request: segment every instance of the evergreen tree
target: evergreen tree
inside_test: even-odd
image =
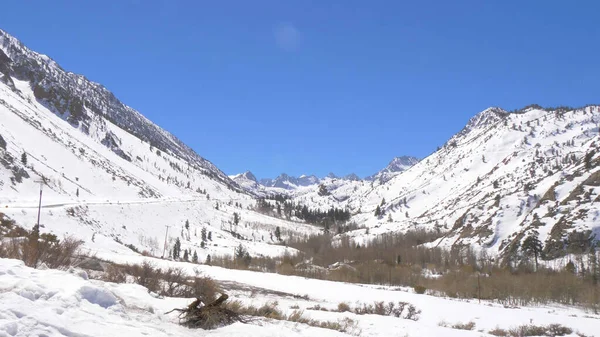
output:
[[[201,241],[204,242],[207,240],[207,231],[205,227],[203,227],[201,231]]]
[[[279,226],[277,226],[275,230],[275,236],[278,241],[281,241],[281,231]]]
[[[173,252],[172,257],[176,260],[180,258],[181,248],[181,243],[179,238],[177,238],[173,248]]]
[[[205,241],[201,241],[200,245],[203,250],[206,246],[206,242]]]
[[[189,230],[189,220],[186,219],[185,224],[185,229],[188,230]]]
[[[79,188],[77,188],[76,193],[76,197],[79,197]]]
[[[194,263],[198,263],[198,256],[196,251],[194,251],[192,258],[192,262]]]
[[[27,155],[24,151],[21,156],[21,161],[23,165],[27,165]]]
[[[382,200],[380,204],[380,206],[384,206],[386,202],[384,197],[383,199],[382,197]]]
[[[240,219],[241,221],[240,215],[236,212],[234,212],[233,215],[233,221],[234,225],[238,226]]]
[[[393,219],[391,215],[391,214],[392,213],[388,214],[388,218],[387,221],[391,223],[392,221],[393,223]]]
[[[535,272],[538,268],[538,258],[542,251],[542,242],[538,239],[536,235],[529,235],[524,241],[522,245],[521,249],[524,254],[529,257],[533,256],[535,264]]]
[[[210,265],[211,263],[211,256],[212,255],[208,254],[205,260],[205,264]]]
[[[208,232],[208,233],[207,237],[209,241],[212,241],[212,232]]]
[[[374,215],[377,217],[381,216],[381,209],[379,205],[376,208]]]
[[[189,259],[189,254],[187,248],[185,251],[184,249],[183,260],[187,262]]]
[[[235,250],[234,252],[234,256],[236,263],[244,266],[247,267],[250,265],[251,261],[251,257],[248,252],[242,244],[240,244]]]

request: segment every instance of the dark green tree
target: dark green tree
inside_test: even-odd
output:
[[[240,215],[236,212],[234,212],[233,215],[233,221],[234,225],[238,225],[241,219]]]
[[[185,229],[188,230],[189,230],[189,220],[186,219],[185,224]]]
[[[185,251],[184,249],[183,260],[187,262],[189,259],[189,254],[187,248]]]
[[[203,227],[201,231],[201,241],[204,242],[207,240],[207,231],[205,227]]]
[[[212,255],[208,254],[205,260],[205,264],[210,265],[211,263],[211,256]]]
[[[275,236],[278,241],[281,241],[281,231],[279,226],[277,226],[275,230]]]
[[[539,270],[538,269],[538,258],[542,251],[543,246],[541,242],[536,235],[529,235],[523,242],[521,249],[524,255],[528,257],[533,257],[535,264],[535,271]]]
[[[208,232],[208,233],[207,237],[209,241],[212,241],[212,232]]]
[[[181,248],[181,243],[179,238],[177,238],[173,248],[173,252],[172,257],[176,260],[180,258]]]
[[[378,205],[376,208],[375,213],[374,211],[374,215],[377,217],[380,217],[382,213],[381,212],[381,207]]]
[[[194,263],[198,263],[198,256],[196,251],[194,251],[192,258],[192,262]]]
[[[24,151],[21,156],[21,161],[23,165],[27,165],[27,155]]]

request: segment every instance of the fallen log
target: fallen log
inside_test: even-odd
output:
[[[228,295],[222,293],[221,296],[216,300],[208,304],[203,305],[202,299],[198,298],[186,307],[187,308],[181,309],[176,308],[164,314],[168,314],[175,311],[179,312],[179,319],[181,324],[190,328],[213,329],[238,322],[245,322],[245,320],[237,313],[223,306],[223,304],[228,300]]]

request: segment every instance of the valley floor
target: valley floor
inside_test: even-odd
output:
[[[598,336],[600,331],[600,317],[575,308],[553,306],[509,308],[487,302],[463,301],[416,294],[410,289],[341,283],[249,271],[231,270],[210,266],[151,259],[158,268],[168,265],[180,267],[192,274],[208,275],[221,283],[232,299],[259,306],[267,302],[277,301],[280,309],[288,315],[297,308],[303,311],[305,317],[325,321],[341,321],[347,317],[357,324],[345,334],[331,330],[312,327],[303,324],[265,319],[257,319],[245,324],[239,323],[209,331],[187,329],[179,325],[176,313],[165,314],[169,309],[186,307],[190,299],[174,298],[160,298],[148,293],[144,287],[132,284],[117,284],[88,279],[86,272],[75,269],[68,271],[34,269],[26,267],[18,260],[0,259],[0,336],[66,336],[73,337],[96,336],[338,336],[349,335],[372,336],[486,336],[494,328],[508,329],[527,324],[541,325],[560,324],[568,327],[587,336]],[[401,301],[411,303],[422,311],[417,321],[387,316],[367,315],[334,312],[342,301],[353,307],[364,304],[371,304],[375,301]],[[146,258],[99,252],[98,257],[117,262],[140,263]],[[469,331],[440,326],[474,322],[475,328]],[[314,310],[316,305],[331,311]]]

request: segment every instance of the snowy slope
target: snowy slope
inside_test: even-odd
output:
[[[177,236],[182,238],[182,247],[197,250],[200,259],[209,254],[231,254],[235,245],[244,244],[253,255],[280,255],[286,250],[272,241],[272,234],[278,226],[286,236],[288,231],[299,234],[316,233],[318,229],[261,215],[250,210],[256,200],[214,166],[183,145],[171,135],[141,116],[136,111],[121,104],[115,113],[141,117],[124,128],[120,125],[126,123],[110,116],[110,106],[103,106],[101,111],[95,111],[93,105],[83,105],[80,112],[83,119],[72,120],[70,111],[56,111],[53,95],[40,99],[35,92],[37,83],[19,79],[15,64],[38,64],[32,72],[45,71],[48,78],[56,77],[59,85],[68,85],[77,95],[104,103],[104,95],[112,95],[102,88],[78,75],[67,73],[47,57],[28,50],[11,37],[0,31],[0,51],[14,59],[0,57],[0,70],[3,74],[0,83],[0,147],[0,208],[24,227],[31,228],[36,221],[40,181],[44,181],[41,223],[45,230],[59,234],[74,234],[86,241],[86,245],[97,246],[101,241],[106,249],[117,251],[130,251],[119,243],[128,244],[161,256],[165,239],[166,226],[170,226],[167,241],[170,247]],[[205,248],[200,248],[200,233],[203,228],[215,235]],[[232,224],[234,211],[241,215],[238,227]],[[190,228],[183,228],[187,220]]]
[[[288,315],[298,308],[304,316],[322,321],[338,322],[348,317],[356,322],[354,329],[346,334],[296,323],[263,319],[244,324],[240,323],[209,331],[187,329],[177,325],[177,313],[163,314],[174,308],[185,307],[191,300],[178,298],[159,298],[148,293],[146,289],[138,285],[109,283],[87,279],[86,274],[80,271],[38,270],[25,267],[20,261],[0,259],[0,335],[5,336],[170,336],[411,336],[480,336],[497,327],[505,329],[532,323],[538,325],[561,324],[572,329],[588,336],[597,336],[600,329],[600,317],[574,308],[548,306],[536,307],[508,308],[490,302],[463,301],[416,294],[406,289],[330,282],[282,275],[233,270],[182,263],[175,264],[193,275],[197,272],[223,282],[231,298],[257,306],[276,300],[281,310]],[[317,305],[334,311],[339,303],[345,302],[352,306],[375,301],[401,301],[414,304],[421,312],[417,321],[387,316],[361,315],[309,309]],[[476,323],[474,331],[458,330],[439,325],[471,322]],[[130,262],[141,262],[142,257],[134,259],[114,256],[107,258]],[[174,264],[163,260],[155,260],[159,267]]]
[[[354,214],[353,220],[372,228],[371,235],[392,231],[404,231],[416,228],[426,228],[446,233],[436,244],[448,247],[470,246],[506,255],[517,250],[519,243],[528,235],[536,235],[544,243],[546,255],[551,258],[577,251],[572,243],[583,244],[580,252],[585,252],[589,239],[600,232],[597,220],[600,210],[598,203],[599,185],[598,127],[600,122],[600,106],[589,106],[577,109],[545,109],[535,106],[511,114],[498,108],[490,108],[473,117],[462,131],[455,135],[440,149],[407,170],[387,181],[357,182],[340,186],[333,181],[325,184],[333,193],[329,196],[320,196],[314,191],[298,194],[295,200],[325,209],[332,206],[349,208]],[[384,216],[375,217],[374,212],[379,204]],[[364,230],[353,234],[359,241],[364,234]],[[589,153],[587,166],[584,158]]]

